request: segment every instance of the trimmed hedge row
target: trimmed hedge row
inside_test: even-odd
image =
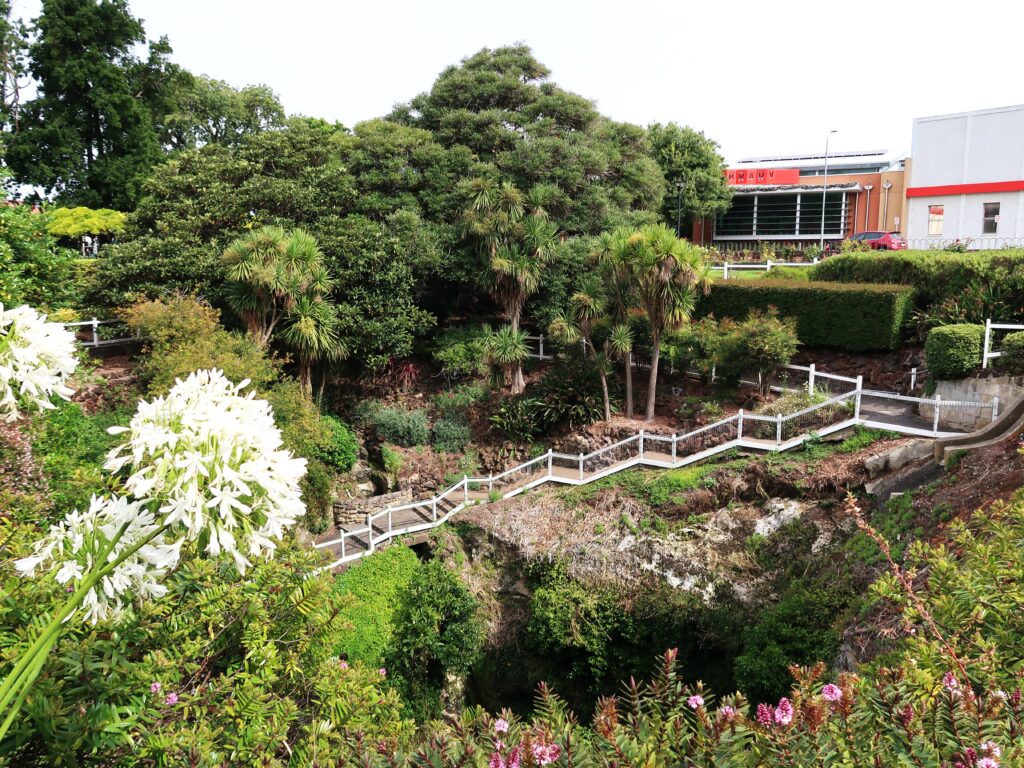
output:
[[[929,374],[934,379],[943,380],[964,378],[981,366],[985,331],[985,326],[973,324],[955,324],[933,328],[928,334],[925,345],[925,359]]]
[[[962,295],[972,283],[995,284],[1006,290],[1010,297],[1024,297],[1024,249],[952,253],[937,251],[920,251],[852,253],[830,257],[812,269],[811,280],[847,283],[883,283],[913,285],[919,290],[918,299],[923,307]]]
[[[697,317],[712,315],[719,319],[726,318],[743,319],[754,309],[765,311],[774,306],[781,316],[796,318],[798,336],[802,345],[840,348],[852,351],[866,351],[896,349],[900,345],[902,332],[913,310],[914,288],[906,285],[860,284],[814,282],[797,282],[786,280],[760,280],[756,281],[720,281],[715,283],[709,295],[698,300]]]

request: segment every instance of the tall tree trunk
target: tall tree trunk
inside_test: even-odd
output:
[[[599,375],[602,392],[604,416],[604,421],[609,422],[611,418],[609,391],[606,372],[603,367],[599,367]]]
[[[312,366],[310,361],[306,360],[299,360],[299,376],[300,386],[302,390],[308,397],[312,398]]]
[[[516,361],[513,366],[512,375],[511,388],[512,394],[519,394],[523,392],[525,388],[525,381],[522,369],[522,362]],[[510,323],[514,334],[518,334],[520,321],[521,307],[513,309],[510,313]]]
[[[626,418],[631,419],[634,417],[633,375],[632,356],[632,351],[626,353],[625,358],[625,372],[624,372],[626,391],[626,401],[625,412]]]
[[[651,369],[648,384],[648,390],[646,406],[646,422],[653,422],[655,414],[655,402],[659,362],[660,358],[660,333],[652,332],[652,339],[653,348],[651,358]]]

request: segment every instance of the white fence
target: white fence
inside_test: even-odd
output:
[[[980,236],[982,237],[954,238],[916,238],[908,240],[908,248],[916,250],[944,250],[953,246],[962,247],[967,250],[992,250],[1024,248],[1024,237],[1016,237]]]
[[[776,262],[772,260],[768,260],[756,263],[752,262],[739,262],[735,263],[725,262],[721,264],[713,265],[709,268],[713,271],[722,272],[722,280],[728,280],[731,272],[735,278],[735,273],[742,271],[763,271],[768,272],[774,267],[789,267],[808,268],[816,266],[820,261],[816,256],[811,262]]]
[[[861,376],[855,379],[819,372],[812,366],[788,366],[790,378],[772,387],[777,389],[842,390],[829,399],[787,415],[767,416],[745,411],[684,434],[658,435],[641,432],[589,454],[568,455],[551,451],[496,475],[465,478],[433,497],[367,514],[365,526],[340,532],[338,536],[313,545],[336,555],[329,569],[361,558],[392,538],[434,529],[468,506],[511,497],[547,482],[579,486],[636,466],[679,468],[732,449],[790,451],[813,437],[823,436],[860,424],[902,433],[935,437],[949,436],[961,433],[939,429],[950,414],[969,415],[986,423],[998,415],[998,403],[970,403],[911,397],[863,389]]]
[[[992,360],[1002,356],[1003,352],[995,349],[998,340],[997,334],[1004,332],[1024,331],[1024,325],[1018,324],[993,323],[991,319],[986,320],[982,360],[982,369],[987,368],[990,360]]]
[[[100,326],[126,326],[122,320],[101,320],[95,318],[85,321],[61,323],[62,326],[76,334],[76,340],[83,346],[89,348],[96,348],[123,343],[135,339],[129,336],[118,338],[101,338]],[[90,334],[83,338],[78,335],[83,331]]]

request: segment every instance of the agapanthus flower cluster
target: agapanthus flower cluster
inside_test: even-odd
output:
[[[167,396],[141,402],[128,427],[111,427],[111,434],[125,433],[127,440],[109,453],[105,467],[112,472],[130,470],[124,487],[136,497],[158,499],[158,514],[166,524],[184,526],[188,540],[198,540],[209,555],[230,554],[243,573],[252,558],[271,553],[282,535],[305,511],[298,485],[307,464],[284,449],[268,402],[241,393],[249,381],[234,385],[218,370],[195,371],[186,380],[178,380]]]
[[[115,496],[107,498],[94,496],[87,511],[69,513],[62,522],[51,527],[47,535],[36,544],[34,554],[16,561],[15,566],[20,575],[33,577],[40,570],[53,574],[56,581],[74,591],[93,569],[105,563],[113,563],[126,553],[137,548],[85,594],[82,604],[86,620],[94,624],[110,619],[117,620],[133,598],[158,598],[167,592],[160,580],[178,563],[182,541],[168,542],[161,530],[163,526],[143,504]]]
[[[78,365],[74,354],[74,336],[58,323],[46,322],[46,318],[27,305],[5,310],[0,303],[0,419],[10,422],[17,418],[20,407],[34,407],[38,409],[50,409],[54,407],[50,399],[55,395],[68,400],[73,393],[65,384]]]

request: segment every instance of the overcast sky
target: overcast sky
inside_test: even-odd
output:
[[[387,113],[393,105],[429,88],[439,70],[478,50],[521,41],[529,44],[560,86],[595,100],[601,112],[615,119],[642,124],[673,121],[693,126],[718,141],[729,161],[752,155],[822,151],[828,129],[838,129],[830,147],[836,150],[874,149],[909,150],[912,117],[1024,103],[1024,4],[1017,0],[958,1],[944,0],[783,0],[748,2],[665,0],[518,1],[464,0],[337,2],[323,0],[129,0],[134,14],[143,18],[150,38],[169,35],[176,61],[192,71],[223,79],[235,86],[265,82],[279,95],[287,111],[341,121],[347,125]],[[38,0],[15,0],[15,15],[38,15]]]

